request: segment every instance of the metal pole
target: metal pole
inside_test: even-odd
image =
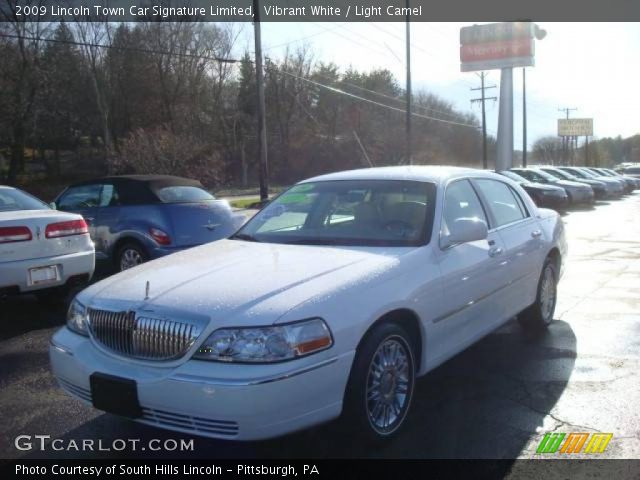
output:
[[[500,97],[497,144],[496,171],[509,170],[513,165],[513,72],[511,67],[501,69]]]
[[[485,85],[484,81],[485,77],[485,72],[481,72],[481,89],[482,93],[481,97],[482,105],[482,120],[483,142],[483,169],[488,169],[487,154],[487,138],[486,123],[485,100]]]
[[[411,122],[412,112],[411,114],[412,106],[411,68],[410,21],[410,15],[407,14],[406,19],[406,97],[406,150],[407,162],[410,166],[412,163],[412,127]],[[409,10],[410,6],[410,0],[406,0],[407,13]]]
[[[523,132],[522,163],[522,167],[527,167],[527,124],[526,101],[526,68],[523,67],[522,71],[523,75]]]
[[[269,189],[268,184],[268,166],[266,125],[265,104],[261,39],[259,0],[253,0],[254,20],[255,58],[257,92],[258,126],[259,150],[259,160],[260,166],[259,170],[260,196],[261,202],[267,201]]]
[[[588,166],[589,164],[589,150],[588,152],[589,146],[589,137],[587,136],[585,136],[585,166]]]

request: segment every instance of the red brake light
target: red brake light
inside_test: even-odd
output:
[[[169,235],[165,232],[159,229],[153,228],[149,228],[149,232],[152,237],[158,244],[163,245],[170,245],[171,243],[171,239]]]
[[[56,238],[75,235],[88,234],[88,227],[84,219],[79,220],[75,220],[55,223],[47,225],[45,232],[46,238]]]
[[[31,240],[32,236],[31,232],[29,228],[24,226],[18,226],[14,227],[0,227],[0,243],[7,243],[27,241]]]

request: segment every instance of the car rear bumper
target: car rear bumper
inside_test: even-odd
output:
[[[93,401],[89,375],[99,372],[134,380],[142,413],[135,421],[165,429],[221,439],[254,440],[274,437],[330,420],[339,416],[342,409],[342,402],[354,352],[340,356],[302,359],[295,361],[269,365],[238,365],[192,360],[174,368],[147,366],[106,354],[95,347],[89,339],[63,328],[52,337],[49,351],[52,370],[60,385],[65,391],[91,405]]]
[[[62,286],[66,284],[70,279],[80,276],[86,276],[90,279],[93,274],[95,267],[95,256],[93,248],[92,249],[65,255],[0,263],[0,289],[11,289],[20,293],[35,291]],[[52,266],[58,265],[59,278],[58,280],[39,285],[29,285],[29,269],[39,267]]]

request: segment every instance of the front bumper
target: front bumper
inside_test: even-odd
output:
[[[593,191],[589,186],[589,189],[578,189],[570,191],[571,197],[571,204],[593,204],[595,201],[595,196]]]
[[[268,365],[241,365],[191,360],[173,368],[163,366],[161,361],[157,366],[132,361],[107,354],[94,347],[89,339],[63,328],[52,337],[49,353],[53,373],[64,390],[88,404],[93,404],[89,377],[94,371],[136,380],[138,397],[144,415],[135,421],[165,429],[215,438],[242,440],[254,440],[275,437],[339,417],[342,409],[342,402],[353,358],[354,352],[337,356],[314,355],[299,360]]]
[[[561,209],[566,207],[570,204],[567,195],[548,194],[538,195],[537,202],[538,206],[545,208],[557,209]]]
[[[70,278],[80,276],[88,276],[90,279],[95,269],[95,256],[93,248],[75,253],[57,256],[0,263],[0,289],[14,288],[22,293],[41,290],[49,288],[53,288],[65,285]],[[28,273],[30,268],[35,268],[51,265],[58,265],[60,276],[59,280],[40,285],[29,285],[28,280]]]

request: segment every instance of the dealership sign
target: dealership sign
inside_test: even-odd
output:
[[[558,119],[558,136],[593,136],[593,118],[574,118],[572,119]]]
[[[507,22],[463,27],[460,31],[460,51],[461,71],[465,72],[483,70],[497,69],[513,67],[534,66],[535,24],[532,22]]]

